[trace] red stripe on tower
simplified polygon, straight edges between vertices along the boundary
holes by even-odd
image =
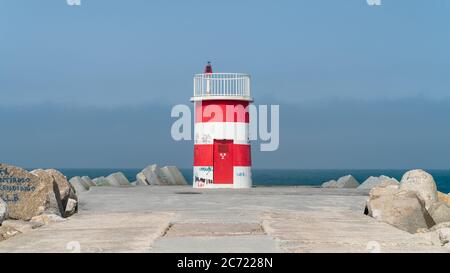
[[[249,101],[241,101],[219,100],[209,100],[205,101],[195,102],[195,122],[242,122],[249,123]]]
[[[195,144],[194,147],[194,166],[213,166],[214,162],[213,158],[214,150],[214,144]],[[251,145],[235,144],[231,145],[233,156],[233,166],[251,166]]]

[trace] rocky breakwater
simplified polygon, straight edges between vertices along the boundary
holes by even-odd
[[[331,180],[324,183],[322,185],[323,188],[355,188],[363,190],[369,190],[377,186],[384,185],[397,185],[400,183],[396,179],[384,175],[378,176],[380,177],[371,176],[364,181],[360,184],[352,175],[348,175],[341,177],[337,180]]]
[[[8,238],[15,235],[55,221],[61,221],[77,212],[78,206],[78,200],[75,189],[71,185],[63,174],[56,170],[50,169],[46,170],[40,169],[29,172],[19,167],[1,163],[0,168],[0,240]]]
[[[118,172],[110,174],[106,177],[100,177],[92,179],[87,176],[81,176],[83,177],[77,176],[70,178],[70,184],[75,188],[77,192],[85,192],[90,190],[91,188],[99,186],[125,187],[129,186],[133,186],[122,172]]]
[[[335,180],[331,180],[322,184],[322,187],[325,188],[356,188],[360,185],[358,181],[351,175],[345,175],[347,176],[340,177],[337,181]]]
[[[364,213],[378,220],[394,226],[400,229],[429,239],[436,244],[450,249],[450,209],[448,195],[437,191],[436,183],[430,174],[422,170],[413,170],[405,173],[398,184],[391,180],[387,182],[380,183],[371,189]]]
[[[177,167],[173,166],[167,166],[160,168],[156,164],[152,164],[145,168],[140,172],[136,176],[136,185],[144,186],[155,185],[188,185],[188,184],[184,177]]]
[[[156,164],[152,164],[140,171],[136,176],[136,180],[131,183],[122,172],[113,173],[107,176],[103,176],[92,179],[86,176],[81,177],[77,176],[70,179],[70,183],[75,188],[77,192],[85,192],[94,187],[105,187],[103,186],[117,187],[152,186],[187,185],[188,185],[187,181],[177,167],[173,166],[166,166],[161,168]]]
[[[382,175],[378,177],[375,176],[371,176],[368,178],[356,188],[360,189],[369,190],[375,187],[379,186],[398,185],[399,185],[399,181],[394,178],[383,175]]]

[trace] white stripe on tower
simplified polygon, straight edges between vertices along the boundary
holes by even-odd
[[[234,144],[250,144],[249,139],[249,124],[241,122],[200,122],[196,123],[194,129],[195,135],[194,144],[213,144],[214,139],[228,139],[233,140]]]

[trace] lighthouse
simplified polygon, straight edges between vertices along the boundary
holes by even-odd
[[[252,187],[251,166],[251,148],[249,140],[249,114],[248,107],[252,100],[250,89],[250,75],[240,73],[214,73],[211,63],[207,63],[203,73],[194,75],[194,93],[191,100],[194,104],[195,112],[194,139],[193,188],[248,188]]]

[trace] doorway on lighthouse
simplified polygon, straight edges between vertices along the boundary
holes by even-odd
[[[233,140],[220,140],[214,139],[213,154],[214,154],[213,159],[214,160],[213,165],[213,178],[214,184],[233,184]]]

